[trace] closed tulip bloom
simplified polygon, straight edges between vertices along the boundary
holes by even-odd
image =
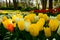
[[[51,31],[49,27],[45,27],[47,28],[44,27],[44,31],[46,37],[50,37],[51,35]]]
[[[14,26],[11,19],[6,19],[8,20],[2,21],[4,28],[6,28],[8,31],[13,32],[14,28]]]
[[[8,24],[7,26],[7,30],[11,32],[15,31],[14,30],[14,25],[12,24]]]
[[[29,21],[25,21],[24,24],[25,29],[28,33],[29,31],[29,27],[31,24],[31,22]]]
[[[48,15],[46,14],[44,14],[43,17],[47,22],[48,19]]]
[[[32,23],[35,19],[36,14],[35,16],[35,14],[30,14],[29,17]]]
[[[40,13],[38,14],[39,18],[43,18],[44,13],[43,15],[43,13]]]
[[[24,30],[24,21],[22,20],[17,23],[18,25],[19,30],[22,31]]]
[[[48,18],[48,15],[47,14],[39,13],[38,17],[39,15],[39,18],[44,18],[47,22]]]
[[[38,18],[40,17],[36,16],[35,16],[34,20],[35,18],[34,22],[36,22],[40,19]]]
[[[30,20],[28,15],[24,17],[25,22],[26,20]]]
[[[35,19],[36,14],[30,14],[24,17],[25,20],[29,19],[32,23]]]
[[[36,24],[31,24],[29,27],[29,31],[32,36],[38,36],[39,32],[39,29]]]
[[[7,25],[13,22],[12,21],[11,19],[6,19],[8,20],[2,21],[4,27],[7,28]]]
[[[50,26],[51,31],[56,31],[58,27],[59,23],[57,19],[50,19],[49,24],[49,28]]]
[[[43,30],[43,27],[45,23],[45,19],[44,18],[40,18],[38,22],[36,23],[39,28],[40,31]]]

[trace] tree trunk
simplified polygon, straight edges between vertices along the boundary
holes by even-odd
[[[17,0],[17,6],[19,6],[18,3],[19,5],[19,0]]]
[[[11,1],[9,0],[9,7],[11,7]]]
[[[17,4],[16,0],[13,0],[14,8],[15,9],[17,9]]]
[[[53,0],[49,0],[49,9],[52,9],[53,7],[53,2],[52,4]]]
[[[6,7],[8,7],[8,5],[7,0],[6,1]]]
[[[47,0],[41,0],[42,5],[42,9],[46,9],[47,4]]]

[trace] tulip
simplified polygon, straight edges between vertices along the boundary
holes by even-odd
[[[31,21],[32,23],[34,20],[36,15],[34,14],[29,14],[29,18]]]
[[[3,21],[7,20],[7,17],[5,16],[3,16]]]
[[[22,31],[24,30],[24,21],[22,20],[17,23],[18,25],[19,30]]]
[[[39,26],[38,28],[36,24],[31,24],[29,27],[29,31],[32,36],[38,36],[39,32]]]
[[[48,18],[47,14],[44,14],[43,17],[47,22]]]
[[[45,19],[44,18],[40,18],[38,22],[36,23],[39,28],[40,31],[44,30],[43,29],[43,27],[45,23]]]
[[[11,24],[12,22],[12,20],[11,19],[7,19],[4,21],[2,21],[2,23],[5,29],[6,27],[7,29],[8,24]]]
[[[60,14],[59,14],[56,16],[59,21],[60,21]]]
[[[38,14],[39,18],[43,18],[43,13],[40,13]]]
[[[51,31],[49,27],[45,27],[47,28],[44,27],[44,31],[46,37],[50,37],[51,35]]]
[[[49,28],[50,26],[51,31],[56,31],[58,27],[59,23],[57,19],[50,19],[49,24]]]
[[[13,32],[14,30],[14,25],[12,24],[8,24],[7,29],[8,31]]]
[[[29,21],[25,21],[24,24],[25,29],[28,33],[29,31],[29,27],[31,24],[31,22]],[[28,24],[28,25],[27,26],[27,24]]]
[[[37,17],[36,15],[35,17],[34,20],[35,18],[34,22],[38,21],[39,19],[38,15]]]

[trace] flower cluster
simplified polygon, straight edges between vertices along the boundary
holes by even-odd
[[[59,12],[60,12],[60,8],[56,8],[58,9],[49,9],[43,10],[45,9],[39,10],[34,10],[34,12],[41,13],[52,12],[52,13]]]
[[[50,37],[51,36],[51,32],[56,31],[57,30],[57,34],[60,35],[60,22],[59,22],[60,21],[60,18],[59,17],[60,17],[60,14],[55,17],[54,16],[50,16],[49,18],[47,14],[40,13],[37,15],[33,13],[29,14],[23,17],[23,15],[20,14],[15,14],[11,16],[10,14],[11,18],[7,18],[7,16],[3,15],[0,20],[1,20],[0,23],[2,23],[5,29],[6,28],[8,31],[13,32],[15,27],[18,25],[18,27],[20,31],[24,31],[24,30],[28,32],[33,36],[38,36],[40,32],[40,31],[44,31],[44,33],[46,37]],[[46,22],[48,22],[46,23]],[[48,25],[46,26],[46,25]],[[58,29],[58,30],[57,29]]]

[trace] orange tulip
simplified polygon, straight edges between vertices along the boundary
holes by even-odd
[[[14,31],[14,27],[13,24],[8,24],[7,29],[8,31],[13,32]]]

